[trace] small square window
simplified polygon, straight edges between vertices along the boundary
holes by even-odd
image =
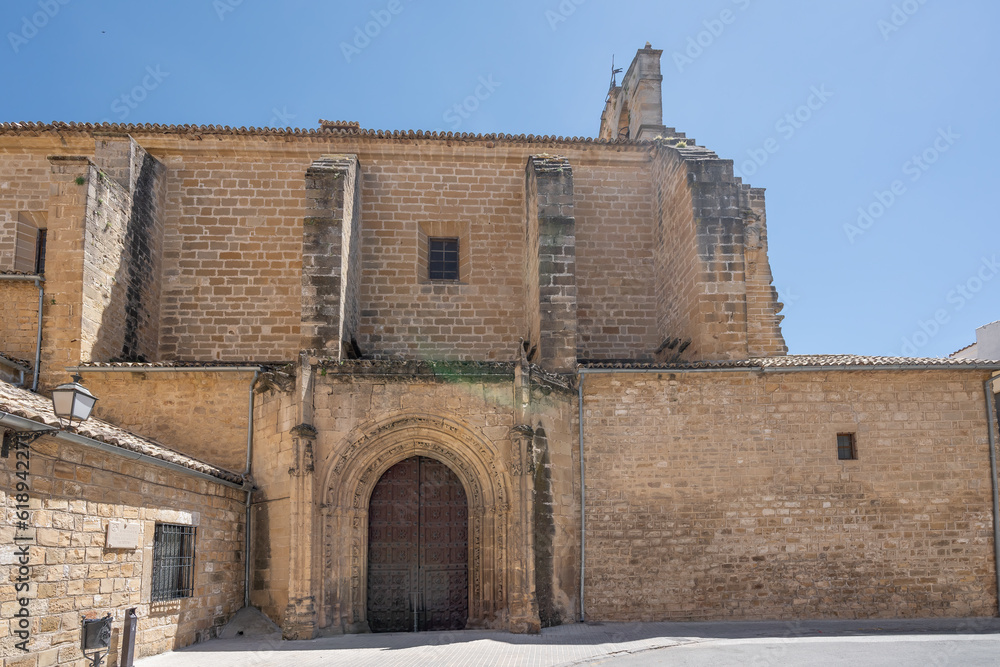
[[[852,433],[837,434],[838,460],[853,460],[857,459],[857,452],[855,440],[855,435]]]
[[[429,238],[428,279],[433,280],[459,280],[459,238]]]
[[[162,524],[156,524],[154,536],[153,570],[152,581],[152,602],[191,597],[193,589],[195,530],[193,526]]]

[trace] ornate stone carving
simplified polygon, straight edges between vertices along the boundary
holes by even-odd
[[[345,533],[323,543],[326,552],[320,560],[335,571],[323,573],[322,580],[327,588],[339,580],[347,580],[350,600],[336,600],[341,610],[340,618],[350,618],[357,629],[365,626],[368,530],[367,508],[373,488],[384,472],[397,462],[412,456],[427,456],[443,462],[456,473],[465,488],[469,506],[470,625],[491,626],[496,617],[493,611],[507,608],[505,577],[507,523],[501,512],[509,511],[511,479],[507,467],[499,462],[499,450],[494,444],[465,426],[436,415],[401,415],[378,424],[356,429],[337,455],[330,458],[323,495],[332,512],[351,512],[349,541],[344,544]],[[484,581],[490,581],[490,591],[484,590]],[[319,599],[332,600],[327,592]]]
[[[317,437],[318,433],[317,429],[310,424],[302,423],[290,429],[290,433],[295,436],[303,438],[315,439]]]

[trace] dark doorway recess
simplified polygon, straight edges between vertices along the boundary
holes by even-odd
[[[369,509],[367,616],[370,629],[374,632],[463,629],[468,619],[468,505],[465,491],[459,479],[444,463],[427,457],[412,457],[396,464],[381,477],[372,493]]]

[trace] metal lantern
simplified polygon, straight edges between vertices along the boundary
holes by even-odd
[[[60,385],[52,390],[52,399],[54,412],[61,422],[66,419],[70,427],[75,419],[79,423],[88,419],[97,399],[80,383],[83,378],[79,375],[73,375],[73,382]]]

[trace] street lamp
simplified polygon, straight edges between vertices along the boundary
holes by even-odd
[[[82,377],[75,373],[72,377],[73,382],[57,386],[52,392],[52,399],[54,412],[62,425],[63,419],[67,419],[67,426],[71,427],[74,419],[78,419],[78,424],[88,419],[92,411],[97,398],[82,385]]]
[[[25,447],[44,435],[54,434],[73,425],[75,419],[78,424],[89,418],[97,398],[80,384],[82,377],[74,374],[73,382],[60,385],[53,390],[52,395],[53,410],[60,423],[59,429],[49,426],[22,431],[2,423],[2,446],[0,446],[0,458],[8,458],[10,449]],[[5,418],[9,416],[0,413]]]

